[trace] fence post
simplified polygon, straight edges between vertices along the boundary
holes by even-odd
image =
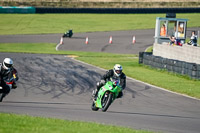
[[[142,64],[143,62],[143,60],[144,52],[139,52],[139,64]]]

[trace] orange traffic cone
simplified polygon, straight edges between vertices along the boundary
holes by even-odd
[[[112,44],[112,36],[110,36],[109,43],[110,44]]]
[[[86,39],[85,44],[88,44],[89,42],[89,40],[87,36]]]
[[[137,42],[136,41],[135,36],[133,36],[133,41],[132,42],[133,44]]]
[[[61,37],[60,42],[59,44],[63,44],[63,37]]]

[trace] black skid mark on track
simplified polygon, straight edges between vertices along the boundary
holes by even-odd
[[[53,98],[58,98],[63,95],[79,95],[90,92],[95,88],[96,88],[96,81],[99,80],[101,75],[93,70],[89,70],[85,67],[79,64],[77,64],[68,59],[67,62],[63,56],[54,57],[48,56],[35,56],[31,57],[24,57],[20,60],[17,62],[20,64],[24,64],[18,69],[20,78],[19,82],[19,86],[25,90],[27,97],[30,93],[33,93],[37,95],[49,95]],[[22,63],[25,62],[27,63]]]
[[[108,46],[109,48],[109,45],[105,45],[101,50],[101,52],[105,51]]]

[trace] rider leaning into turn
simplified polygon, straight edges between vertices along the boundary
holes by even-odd
[[[0,63],[0,85],[2,88],[0,91],[0,93],[4,93],[5,95],[3,96],[5,96],[9,93],[11,88],[7,85],[5,81],[8,79],[9,79],[14,76],[12,75],[14,74],[16,78],[15,78],[13,83],[12,85],[12,89],[16,89],[17,87],[16,82],[18,79],[17,70],[13,67],[13,63],[12,59],[8,58],[5,58],[3,62],[4,63]]]
[[[122,89],[117,98],[121,98],[123,96],[123,92],[121,92],[125,89],[126,85],[126,76],[122,71],[123,69],[121,65],[120,64],[116,64],[113,69],[108,70],[106,73],[106,74],[103,75],[100,82],[97,82],[97,89],[93,91],[93,96],[96,100],[96,97],[100,88],[104,85],[105,85],[106,82],[111,80],[114,79],[119,79],[120,81],[120,85]]]

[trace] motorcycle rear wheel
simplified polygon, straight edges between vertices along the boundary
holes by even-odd
[[[5,97],[6,94],[2,93],[0,93],[0,102],[2,102],[4,97]]]
[[[93,111],[98,111],[100,109],[97,107],[96,106],[94,102],[93,100],[91,108]]]

